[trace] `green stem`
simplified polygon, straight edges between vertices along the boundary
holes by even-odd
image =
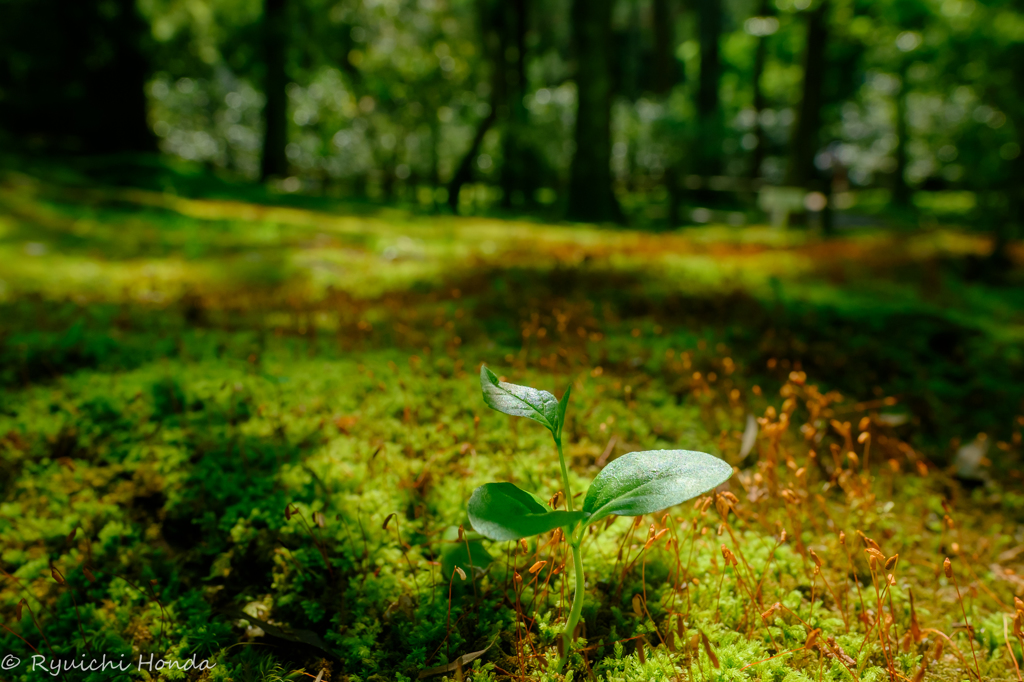
[[[558,665],[559,671],[565,666],[570,650],[570,646],[575,629],[581,618],[585,585],[581,548],[578,543],[574,542],[570,545],[572,551],[575,573],[575,588],[573,600],[568,620],[563,635],[563,652]]]
[[[562,653],[558,665],[558,671],[563,669],[569,655],[572,638],[581,616],[585,587],[585,580],[582,560],[581,545],[583,534],[578,539],[574,535],[574,528],[570,526],[565,529],[566,538],[569,543],[572,554],[575,574],[575,590],[568,620],[562,635]],[[574,511],[574,504],[569,482],[567,470],[560,437],[555,437],[558,452],[566,498],[568,511]]]
[[[563,482],[567,503],[567,508],[569,512],[574,511],[574,505],[573,498],[571,493],[566,464],[564,456],[560,437],[556,437],[555,440],[559,458]]]

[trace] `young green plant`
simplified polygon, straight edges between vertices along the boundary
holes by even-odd
[[[581,545],[586,527],[611,515],[640,516],[661,511],[713,489],[730,477],[734,471],[725,461],[706,453],[682,450],[666,450],[634,452],[615,459],[601,470],[588,489],[581,510],[575,510],[563,449],[562,434],[571,389],[559,401],[549,392],[503,382],[485,365],[481,367],[480,379],[485,403],[493,409],[509,415],[526,417],[538,422],[550,431],[558,454],[567,510],[553,510],[543,498],[507,482],[487,483],[475,489],[468,503],[469,518],[473,528],[482,535],[496,541],[517,540],[562,528],[570,545],[575,575],[575,591],[567,623],[562,635],[562,652],[558,665],[562,670],[569,654],[572,636],[581,616],[585,587]]]

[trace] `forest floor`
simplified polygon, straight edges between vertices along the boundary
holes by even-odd
[[[385,209],[340,212],[321,205],[253,203],[244,192],[205,197],[6,172],[0,181],[0,652],[3,681],[38,680],[32,657],[130,661],[132,679],[295,680],[519,679],[690,680],[1021,680],[1024,579],[1024,245],[1014,245],[1015,267],[997,278],[986,269],[987,237],[954,228],[888,232],[866,227],[826,241],[807,231],[711,226],[659,234],[473,217],[425,216]],[[574,491],[612,459],[630,451],[667,448],[715,453],[737,469],[723,488],[737,498],[707,496],[660,514],[591,528],[584,543],[588,580],[583,622],[566,674],[553,669],[572,586],[565,544],[551,533],[520,545],[460,537],[470,492],[485,481],[513,481],[550,496],[560,488],[557,456],[540,426],[486,409],[476,374],[484,361],[509,381],[572,394],[565,433]],[[138,669],[149,657],[206,660],[211,670]],[[112,680],[114,673],[71,670],[65,679]]]

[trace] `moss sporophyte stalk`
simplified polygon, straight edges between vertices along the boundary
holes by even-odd
[[[557,669],[563,668],[571,650],[572,636],[581,618],[585,585],[585,577],[581,546],[586,527],[612,515],[636,517],[661,511],[713,489],[728,479],[733,473],[732,467],[722,460],[707,453],[683,450],[665,450],[634,452],[615,459],[601,470],[588,489],[581,510],[575,510],[563,449],[562,432],[571,391],[568,387],[559,401],[549,392],[501,381],[486,365],[481,365],[480,379],[485,403],[493,409],[509,415],[526,417],[542,424],[552,435],[559,460],[566,510],[554,510],[544,498],[507,482],[487,483],[475,489],[468,503],[468,512],[472,528],[483,536],[496,541],[514,541],[562,528],[571,548],[575,581],[574,597],[562,636],[562,651]]]

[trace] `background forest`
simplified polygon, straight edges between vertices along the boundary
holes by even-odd
[[[83,153],[160,150],[239,178],[273,180],[279,190],[475,212],[495,211],[662,228],[691,223],[750,222],[758,209],[800,222],[806,204],[826,230],[858,220],[831,217],[831,209],[891,207],[908,222],[915,216],[969,223],[1011,240],[1021,215],[1024,112],[1024,17],[1017,2],[901,0],[744,0],[516,1],[467,0],[381,1],[261,0],[5,0],[0,28],[0,120],[5,148]],[[813,194],[765,190],[765,186],[799,187]]]
[[[409,682],[413,680],[665,682],[1024,682],[1024,1],[1004,0],[0,0],[0,681]],[[577,568],[560,528],[517,543],[491,541],[473,531],[466,500],[486,481],[510,481],[555,511],[625,455],[654,450],[696,450],[724,459],[733,474],[714,491],[660,513],[599,520],[573,538],[587,557],[580,612],[570,612]],[[479,374],[485,362],[501,379],[570,396],[556,451],[540,425],[488,409]],[[558,666],[562,628],[580,614],[564,669]],[[141,667],[150,659],[205,662],[207,669]],[[82,670],[104,656],[130,669]]]

